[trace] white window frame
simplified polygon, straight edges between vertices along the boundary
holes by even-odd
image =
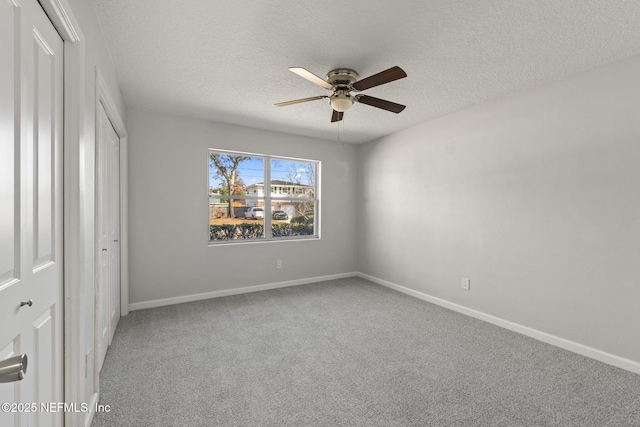
[[[210,153],[236,156],[238,155],[264,159],[263,195],[232,195],[233,200],[248,200],[263,201],[264,219],[263,227],[264,231],[264,237],[251,239],[223,240],[208,240],[208,245],[213,246],[229,244],[245,244],[271,242],[310,240],[319,240],[321,228],[320,213],[320,202],[321,162],[317,160],[271,155],[221,149],[209,148],[207,152],[207,197],[209,197],[210,183]],[[295,194],[282,194],[290,197],[272,197],[271,178],[271,160],[278,160],[311,163],[315,165],[315,173],[313,190],[315,197],[300,197]],[[273,200],[292,200],[298,202],[314,202],[314,235],[305,235],[276,237],[272,237],[272,204]],[[210,206],[207,198],[207,236],[210,236]]]

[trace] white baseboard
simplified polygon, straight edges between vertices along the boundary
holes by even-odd
[[[553,335],[528,327],[490,315],[479,311],[413,290],[391,282],[358,272],[357,276],[373,282],[417,298],[487,322],[522,334],[538,340],[567,350],[637,374],[640,374],[640,362],[635,361],[618,356]]]
[[[307,284],[357,276],[356,272],[346,273],[322,276],[260,285],[251,286],[225,290],[215,291],[176,297],[166,298],[134,303],[129,303],[129,310],[131,311],[170,305],[233,295],[262,291],[266,290]]]

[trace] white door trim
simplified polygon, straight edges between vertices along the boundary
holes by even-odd
[[[78,23],[67,0],[40,0],[39,2],[53,24],[64,41],[73,43],[78,42],[84,39]]]
[[[67,0],[40,0],[40,3],[58,31],[64,42],[64,146],[63,150],[64,164],[64,304],[64,388],[65,402],[76,402],[81,403],[85,401],[85,378],[87,374],[87,356],[85,352],[85,322],[82,304],[86,297],[82,284],[87,278],[87,256],[92,256],[93,251],[87,253],[85,241],[87,229],[93,230],[93,219],[87,218],[85,193],[86,187],[81,177],[83,152],[88,143],[84,129],[85,65],[86,41],[77,20]],[[86,426],[91,422],[93,414],[66,412],[65,417],[65,426],[72,427]],[[98,398],[97,393],[92,393],[90,405],[94,406]]]
[[[93,225],[92,210],[87,208],[93,205],[93,197],[87,201],[87,190],[91,190],[83,179],[83,166],[86,161],[86,152],[92,143],[86,135],[84,120],[86,46],[84,35],[68,0],[38,0],[58,31],[64,42],[64,165],[64,336],[64,390],[65,402],[85,403],[85,395],[91,393],[90,407],[94,407],[98,397],[97,393],[84,389],[88,358],[84,349],[86,331],[83,304],[87,298],[93,299],[93,295],[86,295],[82,284],[93,278],[93,245],[87,244],[93,240]],[[65,426],[72,427],[88,426],[94,414],[67,412],[65,416]]]

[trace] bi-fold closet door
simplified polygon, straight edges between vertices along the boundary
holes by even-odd
[[[96,282],[96,348],[98,372],[102,367],[108,346],[111,342],[120,316],[121,271],[120,260],[121,253],[120,246],[120,140],[102,104],[99,102],[97,122],[96,155],[96,241],[97,245]]]

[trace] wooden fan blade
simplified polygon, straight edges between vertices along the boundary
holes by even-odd
[[[276,106],[286,106],[311,101],[321,99],[328,98],[328,96],[315,96],[317,97],[312,97],[301,99],[284,102],[273,104]]]
[[[334,122],[341,121],[343,118],[344,113],[343,112],[339,112],[335,110],[333,110],[331,121],[332,123]]]
[[[304,68],[300,67],[290,67],[289,70],[308,80],[313,83],[326,89],[332,90],[333,86],[325,80],[314,74]]]
[[[395,66],[386,70],[363,79],[356,82],[351,86],[356,90],[361,91],[377,86],[384,84],[403,78],[408,77],[404,70],[397,66]]]
[[[362,103],[379,108],[396,113],[402,112],[406,107],[406,106],[381,99],[365,95],[357,95],[353,98],[358,102]]]

